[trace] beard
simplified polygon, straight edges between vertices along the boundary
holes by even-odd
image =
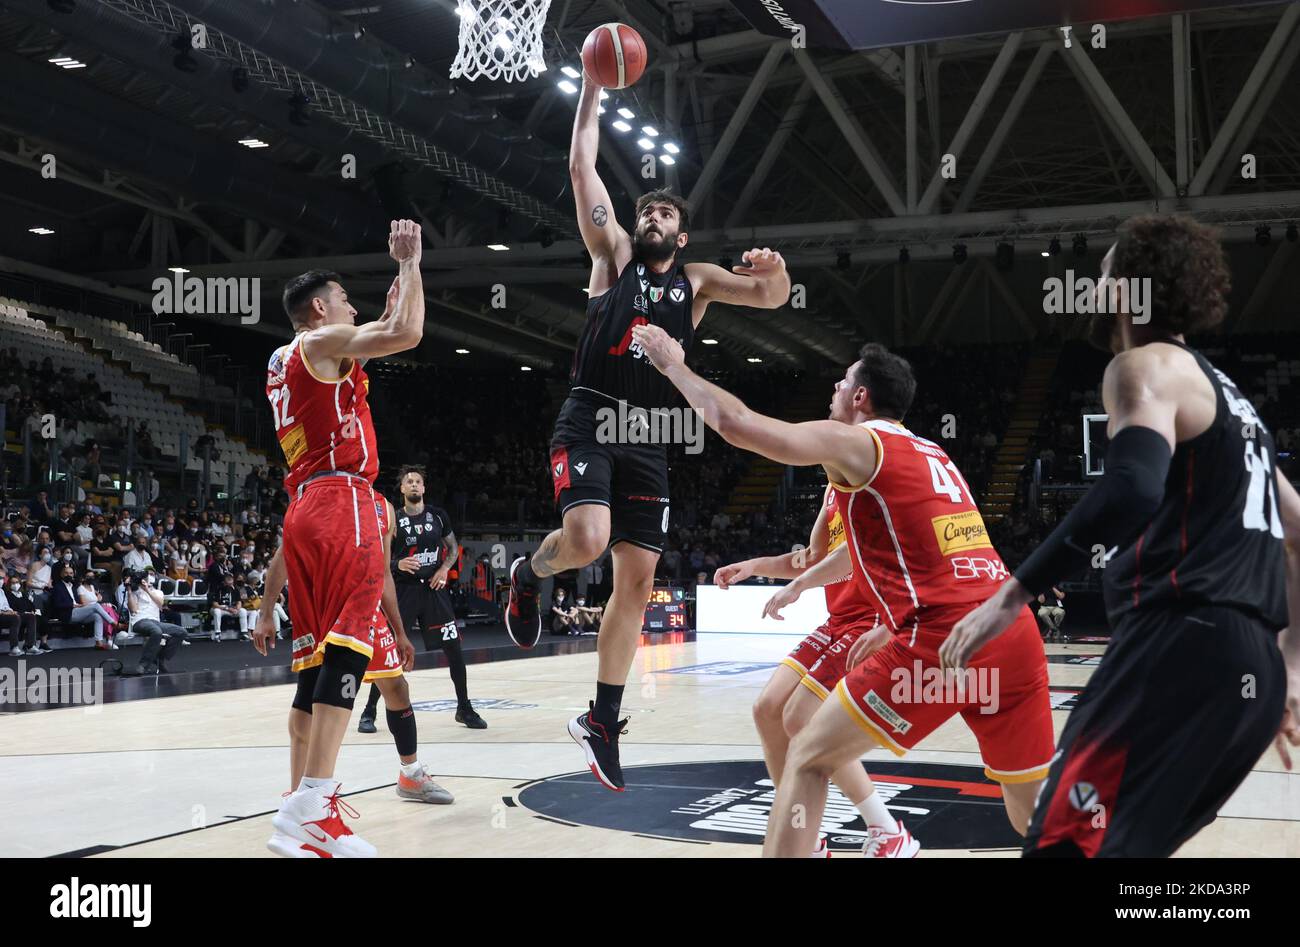
[[[408,504],[415,505],[422,502],[422,494],[409,493],[405,495],[405,500]]]
[[[676,241],[678,234],[661,234],[661,240],[656,243],[649,242],[639,229],[634,235],[633,239],[634,255],[643,262],[657,263],[666,261],[672,258],[677,251]]]

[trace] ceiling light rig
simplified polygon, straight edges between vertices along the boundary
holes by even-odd
[[[575,96],[580,92],[580,84],[583,73],[573,66],[567,64],[560,67],[561,78],[556,81],[557,88],[566,95]],[[615,118],[610,125],[620,133],[625,134],[632,131],[637,117],[635,110],[629,106],[621,105],[614,109]],[[659,146],[658,141],[662,135],[658,125],[647,123],[640,127],[642,137],[635,140],[637,145],[646,153],[654,152]],[[670,141],[664,141],[658,159],[667,166],[675,165],[681,152],[679,145]],[[599,95],[601,103],[609,99],[609,93],[602,88]],[[599,106],[598,115],[605,115],[608,110],[603,106]]]

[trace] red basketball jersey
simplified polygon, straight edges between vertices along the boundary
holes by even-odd
[[[272,409],[276,432],[289,469],[283,483],[290,495],[313,474],[334,470],[355,474],[373,483],[378,473],[378,453],[368,400],[368,378],[358,362],[353,359],[347,373],[336,379],[323,378],[312,369],[302,353],[302,334],[292,342],[276,350],[269,361],[266,390]]]
[[[993,546],[967,483],[941,447],[894,422],[875,420],[861,425],[877,443],[878,467],[870,480],[856,488],[834,485],[837,506],[846,526],[856,582],[869,600],[878,604],[882,621],[914,645],[918,632],[945,635],[962,614],[991,595],[1009,574]]]
[[[878,613],[874,600],[865,596],[853,580],[851,571],[824,588],[829,619],[832,624],[853,624],[873,618]],[[824,497],[829,535],[827,549],[828,554],[844,544],[846,537],[844,522],[836,503],[836,492],[829,483]]]

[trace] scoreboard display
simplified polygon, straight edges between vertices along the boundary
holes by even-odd
[[[655,587],[652,591],[646,608],[643,625],[643,632],[690,631],[685,590],[678,587]]]

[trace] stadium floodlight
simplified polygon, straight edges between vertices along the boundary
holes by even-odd
[[[666,142],[664,145],[664,150],[671,154],[676,155],[680,153],[680,149],[674,142]]]
[[[632,126],[626,122],[621,120],[618,120],[613,123],[614,128],[619,131],[625,133],[631,130]]]
[[[572,79],[581,79],[581,73],[570,65],[566,65],[561,68],[562,73]]]
[[[571,95],[575,94],[579,91],[577,86],[572,82],[566,79],[557,82],[557,87],[564,92]]]
[[[643,137],[636,142],[644,151],[653,151],[655,148],[655,143],[647,138]]]
[[[660,156],[660,160],[667,165],[675,165],[675,159],[670,155],[665,154]]]

